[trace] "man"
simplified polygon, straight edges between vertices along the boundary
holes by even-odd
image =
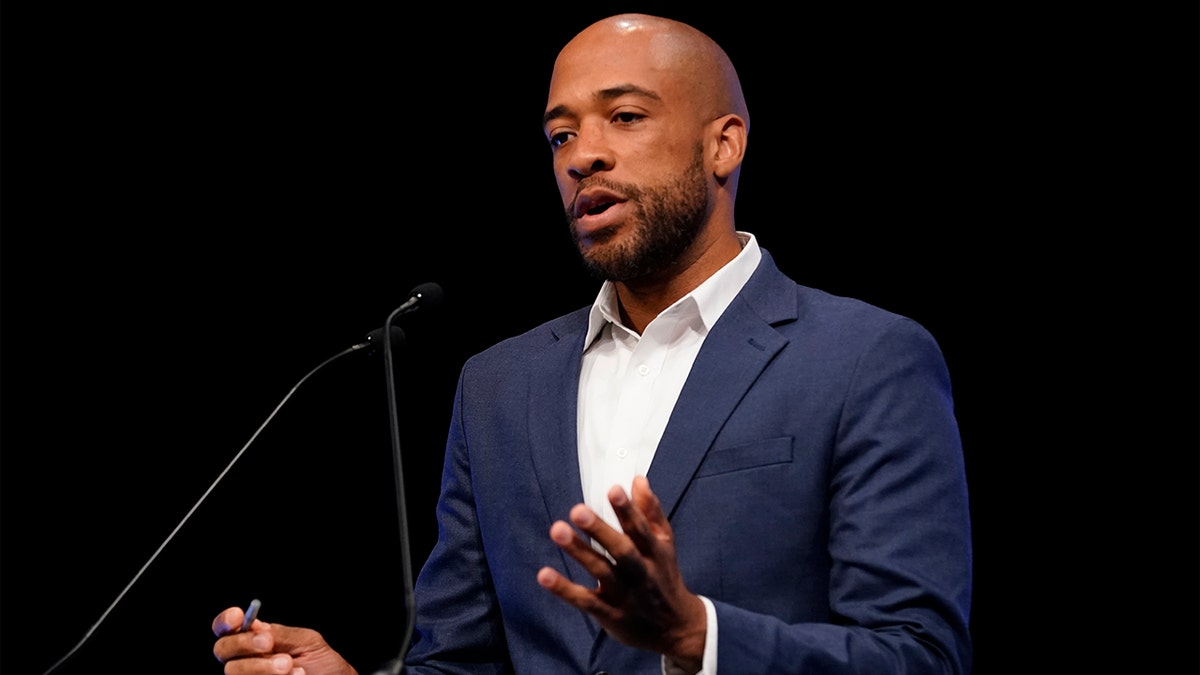
[[[416,631],[405,661],[407,673],[864,673],[969,673],[970,667],[971,542],[963,459],[945,362],[933,338],[913,321],[863,303],[800,286],[783,275],[752,235],[734,228],[734,205],[750,120],[735,68],[717,44],[687,25],[646,15],[620,15],[591,24],[563,48],[555,63],[544,120],[560,194],[583,262],[604,281],[595,304],[547,323],[467,360],[456,391],[438,508],[439,538],[416,582]],[[315,631],[256,621],[249,632],[237,632],[242,610],[230,607],[214,619],[215,653],[229,675],[268,672],[343,675],[355,672]]]

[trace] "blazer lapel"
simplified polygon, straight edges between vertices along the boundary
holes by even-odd
[[[651,486],[669,518],[726,420],[772,359],[788,342],[772,327],[776,322],[794,320],[797,316],[796,285],[778,270],[765,249],[759,268],[713,327],[699,353],[677,401],[647,474]]]
[[[573,506],[584,501],[578,461],[577,436],[577,398],[582,352],[582,343],[587,325],[587,309],[548,326],[548,341],[536,360],[531,362],[529,421],[529,440],[532,463],[550,521],[565,519]],[[569,577],[577,583],[586,583],[590,577],[579,563],[563,552],[562,559]]]

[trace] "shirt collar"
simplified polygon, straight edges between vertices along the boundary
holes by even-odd
[[[733,259],[694,289],[665,310],[664,314],[687,302],[694,306],[706,328],[711,328],[756,269],[761,259],[761,252],[753,234],[745,232],[736,232],[742,244],[742,251]],[[621,325],[615,288],[611,281],[604,281],[589,313],[589,324],[584,346],[584,351],[592,344],[609,323]]]

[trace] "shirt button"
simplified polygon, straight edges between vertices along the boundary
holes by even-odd
[[[646,365],[643,364],[638,367],[638,373],[643,376],[648,375],[651,369]]]
[[[625,448],[619,448],[616,453],[619,458],[625,458],[628,454],[628,450]]]

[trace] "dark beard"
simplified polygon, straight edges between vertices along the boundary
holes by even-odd
[[[600,243],[586,253],[580,247],[574,218],[568,209],[567,217],[572,235],[587,271],[599,280],[626,282],[659,273],[674,264],[693,243],[704,224],[709,208],[707,184],[702,157],[702,146],[697,144],[693,161],[682,174],[659,186],[642,188],[597,177],[583,181],[589,186],[598,185],[622,194],[634,208],[631,236],[619,245]]]

